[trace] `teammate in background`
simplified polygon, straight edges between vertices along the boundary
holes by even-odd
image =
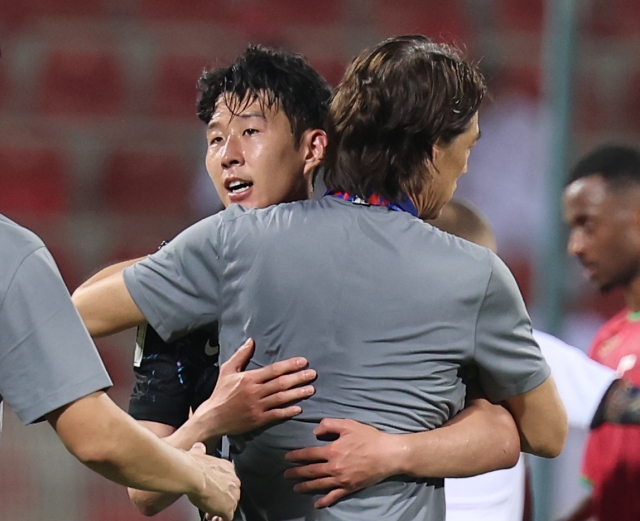
[[[239,497],[239,483],[230,462],[204,455],[204,446],[195,446],[189,453],[172,448],[138,425],[108,398],[104,390],[112,384],[94,345],[74,307],[53,259],[41,240],[33,233],[0,215],[0,361],[0,421],[2,412],[2,397],[6,400],[25,424],[36,422],[44,417],[52,426],[68,450],[89,468],[117,483],[170,493],[186,494],[195,506],[230,521]]]
[[[208,108],[219,105],[225,95],[245,89],[253,96],[269,92],[278,103],[277,118],[268,110],[264,115],[269,128],[262,130],[262,139],[256,137],[257,129],[247,129],[241,113],[231,128],[243,144],[232,161],[227,154],[211,153],[207,158],[207,165],[221,198],[227,205],[233,201],[250,208],[281,202],[295,188],[294,197],[307,199],[309,175],[324,155],[322,147],[309,165],[302,155],[274,170],[271,157],[293,157],[303,136],[311,132],[324,139],[324,125],[330,94],[329,85],[298,56],[250,46],[231,66],[206,72],[199,84],[202,92],[199,107],[208,114],[202,119],[209,121]],[[216,389],[210,399],[186,422],[189,410],[197,408],[198,396],[209,396],[218,377],[216,361],[215,351],[210,349],[213,334],[206,331],[194,333],[172,344],[164,344],[150,326],[144,325],[138,332],[139,366],[135,368],[137,382],[131,399],[130,412],[135,418],[156,421],[146,424],[158,434],[177,432],[169,441],[189,430],[197,433],[195,438],[185,435],[190,441],[205,440],[222,432],[233,434],[250,430],[247,426],[226,427],[221,423],[225,416],[240,424],[244,413],[251,410],[252,396],[248,393],[235,400],[220,400],[221,389],[232,388],[236,394],[252,386],[247,376],[265,369],[243,373],[244,382],[229,380],[228,362],[223,365]],[[424,471],[431,476],[458,475],[463,468],[465,473],[477,473],[513,464],[517,455],[517,433],[511,417],[505,410],[482,399],[470,399],[468,408],[448,426],[424,435],[423,457],[429,464]],[[131,490],[130,494],[137,506],[146,514],[156,513],[170,503],[175,497]],[[107,268],[81,286],[76,293],[80,296],[85,288],[136,261],[130,261]],[[251,189],[238,190],[231,183],[233,177],[247,181]],[[250,356],[251,350],[246,346],[233,357]],[[256,417],[255,426],[267,423],[267,419]],[[231,366],[234,374],[243,364],[239,361]],[[446,439],[448,451],[442,450],[441,436]],[[218,404],[225,402],[229,405],[223,411]],[[198,423],[202,428],[192,429]],[[191,355],[184,361],[191,348]]]
[[[594,151],[579,161],[570,174],[563,196],[564,217],[570,228],[568,252],[577,257],[585,269],[585,276],[597,284],[603,293],[617,287],[623,290],[626,308],[604,325],[595,336],[588,354],[595,360],[615,370],[618,374],[636,385],[640,385],[640,262],[640,153],[637,149],[623,146],[605,146]],[[583,477],[592,485],[592,493],[568,519],[578,521],[594,518],[600,521],[637,521],[640,517],[640,496],[637,491],[640,484],[640,426],[603,425],[590,434],[583,462]],[[619,400],[623,403],[638,398],[637,390],[627,386]]]
[[[286,356],[293,350],[303,350],[320,366],[317,395],[310,397],[301,416],[233,441],[234,458],[246,488],[242,499],[270,518],[302,518],[312,507],[313,499],[292,494],[290,484],[280,478],[287,448],[318,443],[312,426],[324,415],[349,416],[388,431],[377,440],[387,456],[379,478],[395,476],[313,515],[319,518],[374,518],[393,511],[392,518],[444,519],[442,481],[418,478],[425,462],[414,443],[423,433],[400,435],[439,426],[462,406],[465,392],[457,373],[462,364],[476,362],[484,388],[494,400],[506,399],[522,432],[524,447],[547,457],[558,453],[566,434],[566,421],[547,367],[529,333],[528,317],[508,271],[493,255],[463,241],[449,242],[413,217],[435,216],[454,191],[456,179],[465,171],[469,149],[479,137],[477,110],[485,90],[478,73],[449,48],[416,36],[391,39],[358,56],[337,90],[330,113],[330,145],[324,182],[333,190],[324,200],[273,206],[263,211],[249,211],[237,206],[195,225],[154,255],[123,272],[106,279],[78,303],[93,333],[106,334],[144,321],[139,305],[166,341],[220,316],[222,357],[228,359],[234,342],[250,333],[256,335],[258,350],[252,362],[259,366]],[[214,113],[210,146],[225,148],[229,142]],[[231,95],[225,107],[250,108],[256,100]],[[379,296],[403,306],[380,306]],[[422,255],[436,257],[425,271]],[[375,272],[378,284],[369,284]],[[435,84],[447,92],[434,91]]]
[[[615,419],[610,410],[615,405],[612,383],[618,379],[614,371],[590,359],[581,351],[548,334],[534,330],[533,335],[550,367],[567,413],[570,427],[587,430],[593,422],[598,424],[606,417],[615,421],[623,419],[619,414]],[[513,468],[468,478],[446,480],[445,487],[447,507],[447,521],[510,521],[522,519],[525,490],[525,468],[522,456],[517,465]],[[497,248],[495,237],[489,224],[477,210],[467,203],[453,199],[444,208],[439,218],[428,222],[442,230],[490,249],[495,252]]]

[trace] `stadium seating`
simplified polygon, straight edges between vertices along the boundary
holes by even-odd
[[[155,85],[153,97],[153,115],[177,117],[191,120],[195,118],[197,92],[196,83],[204,68],[210,66],[212,57],[198,56],[170,55],[162,58],[157,65]]]
[[[43,17],[60,16],[97,16],[103,13],[106,0],[21,0],[17,1],[6,1],[0,2],[0,20],[6,29],[10,31],[19,29],[28,22],[37,20]]]
[[[56,50],[47,57],[41,82],[42,88],[39,92],[39,107],[44,113],[76,116],[115,115],[122,109],[125,93],[125,87],[123,75],[116,58],[111,54],[104,52],[92,52],[84,50]]]
[[[507,30],[529,32],[538,32],[542,30],[544,15],[544,0],[496,0],[497,13],[500,26]]]
[[[189,168],[190,163],[182,161],[180,157],[161,150],[128,149],[115,151],[106,161],[104,176],[104,195],[108,210],[130,214],[142,214],[147,213],[165,215],[184,215],[188,213],[188,199],[189,187],[193,176]]]
[[[174,0],[140,0],[139,14],[143,19],[175,21],[175,20],[214,21],[221,24],[236,22],[236,12],[233,8],[231,2],[220,0],[185,0],[178,2]]]
[[[376,22],[386,37],[399,34],[418,33],[428,35],[436,40],[463,45],[469,48],[472,44],[472,35],[465,12],[460,1],[452,0],[444,2],[438,1],[430,1],[427,6],[423,0],[399,0],[392,2],[385,0],[377,0],[374,8]]]
[[[53,149],[5,146],[0,148],[0,187],[0,206],[3,214],[10,215],[26,213],[40,216],[61,214],[67,211],[69,207],[68,180],[65,168],[65,161],[59,152]]]

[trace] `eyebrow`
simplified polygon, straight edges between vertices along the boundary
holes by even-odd
[[[244,120],[254,118],[259,118],[265,121],[267,120],[266,116],[261,112],[249,112],[245,113],[233,115],[233,118],[239,118]],[[207,130],[215,128],[219,125],[219,120],[213,116],[212,118],[207,126]]]

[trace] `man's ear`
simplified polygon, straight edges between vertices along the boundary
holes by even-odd
[[[300,145],[304,153],[304,175],[306,176],[315,170],[320,164],[324,158],[328,141],[326,133],[320,129],[309,129],[303,133]]]

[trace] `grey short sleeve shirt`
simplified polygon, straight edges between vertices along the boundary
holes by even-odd
[[[191,227],[154,255],[124,271],[125,282],[136,304],[159,334],[167,341],[219,320],[221,362],[226,361],[248,336],[256,340],[256,351],[248,368],[260,367],[293,356],[305,356],[318,375],[315,395],[304,402],[302,415],[251,435],[231,438],[236,466],[247,491],[243,498],[269,519],[302,519],[299,513],[312,512],[313,497],[293,494],[292,483],[280,477],[287,465],[283,457],[287,450],[320,444],[311,431],[324,417],[351,418],[390,433],[417,432],[440,427],[464,405],[465,388],[458,374],[463,366],[477,366],[481,382],[492,399],[500,400],[531,390],[548,378],[549,370],[531,334],[530,322],[514,280],[504,264],[490,251],[442,232],[407,214],[326,197],[320,200],[278,205],[264,210],[246,210],[236,205]],[[440,484],[397,478],[375,486],[316,514],[315,519],[443,519],[444,498]]]
[[[24,423],[30,423],[41,418],[47,413],[93,392],[109,387],[111,382],[97,351],[73,304],[52,257],[40,239],[32,233],[0,215],[0,262],[2,269],[0,276],[0,393]]]

